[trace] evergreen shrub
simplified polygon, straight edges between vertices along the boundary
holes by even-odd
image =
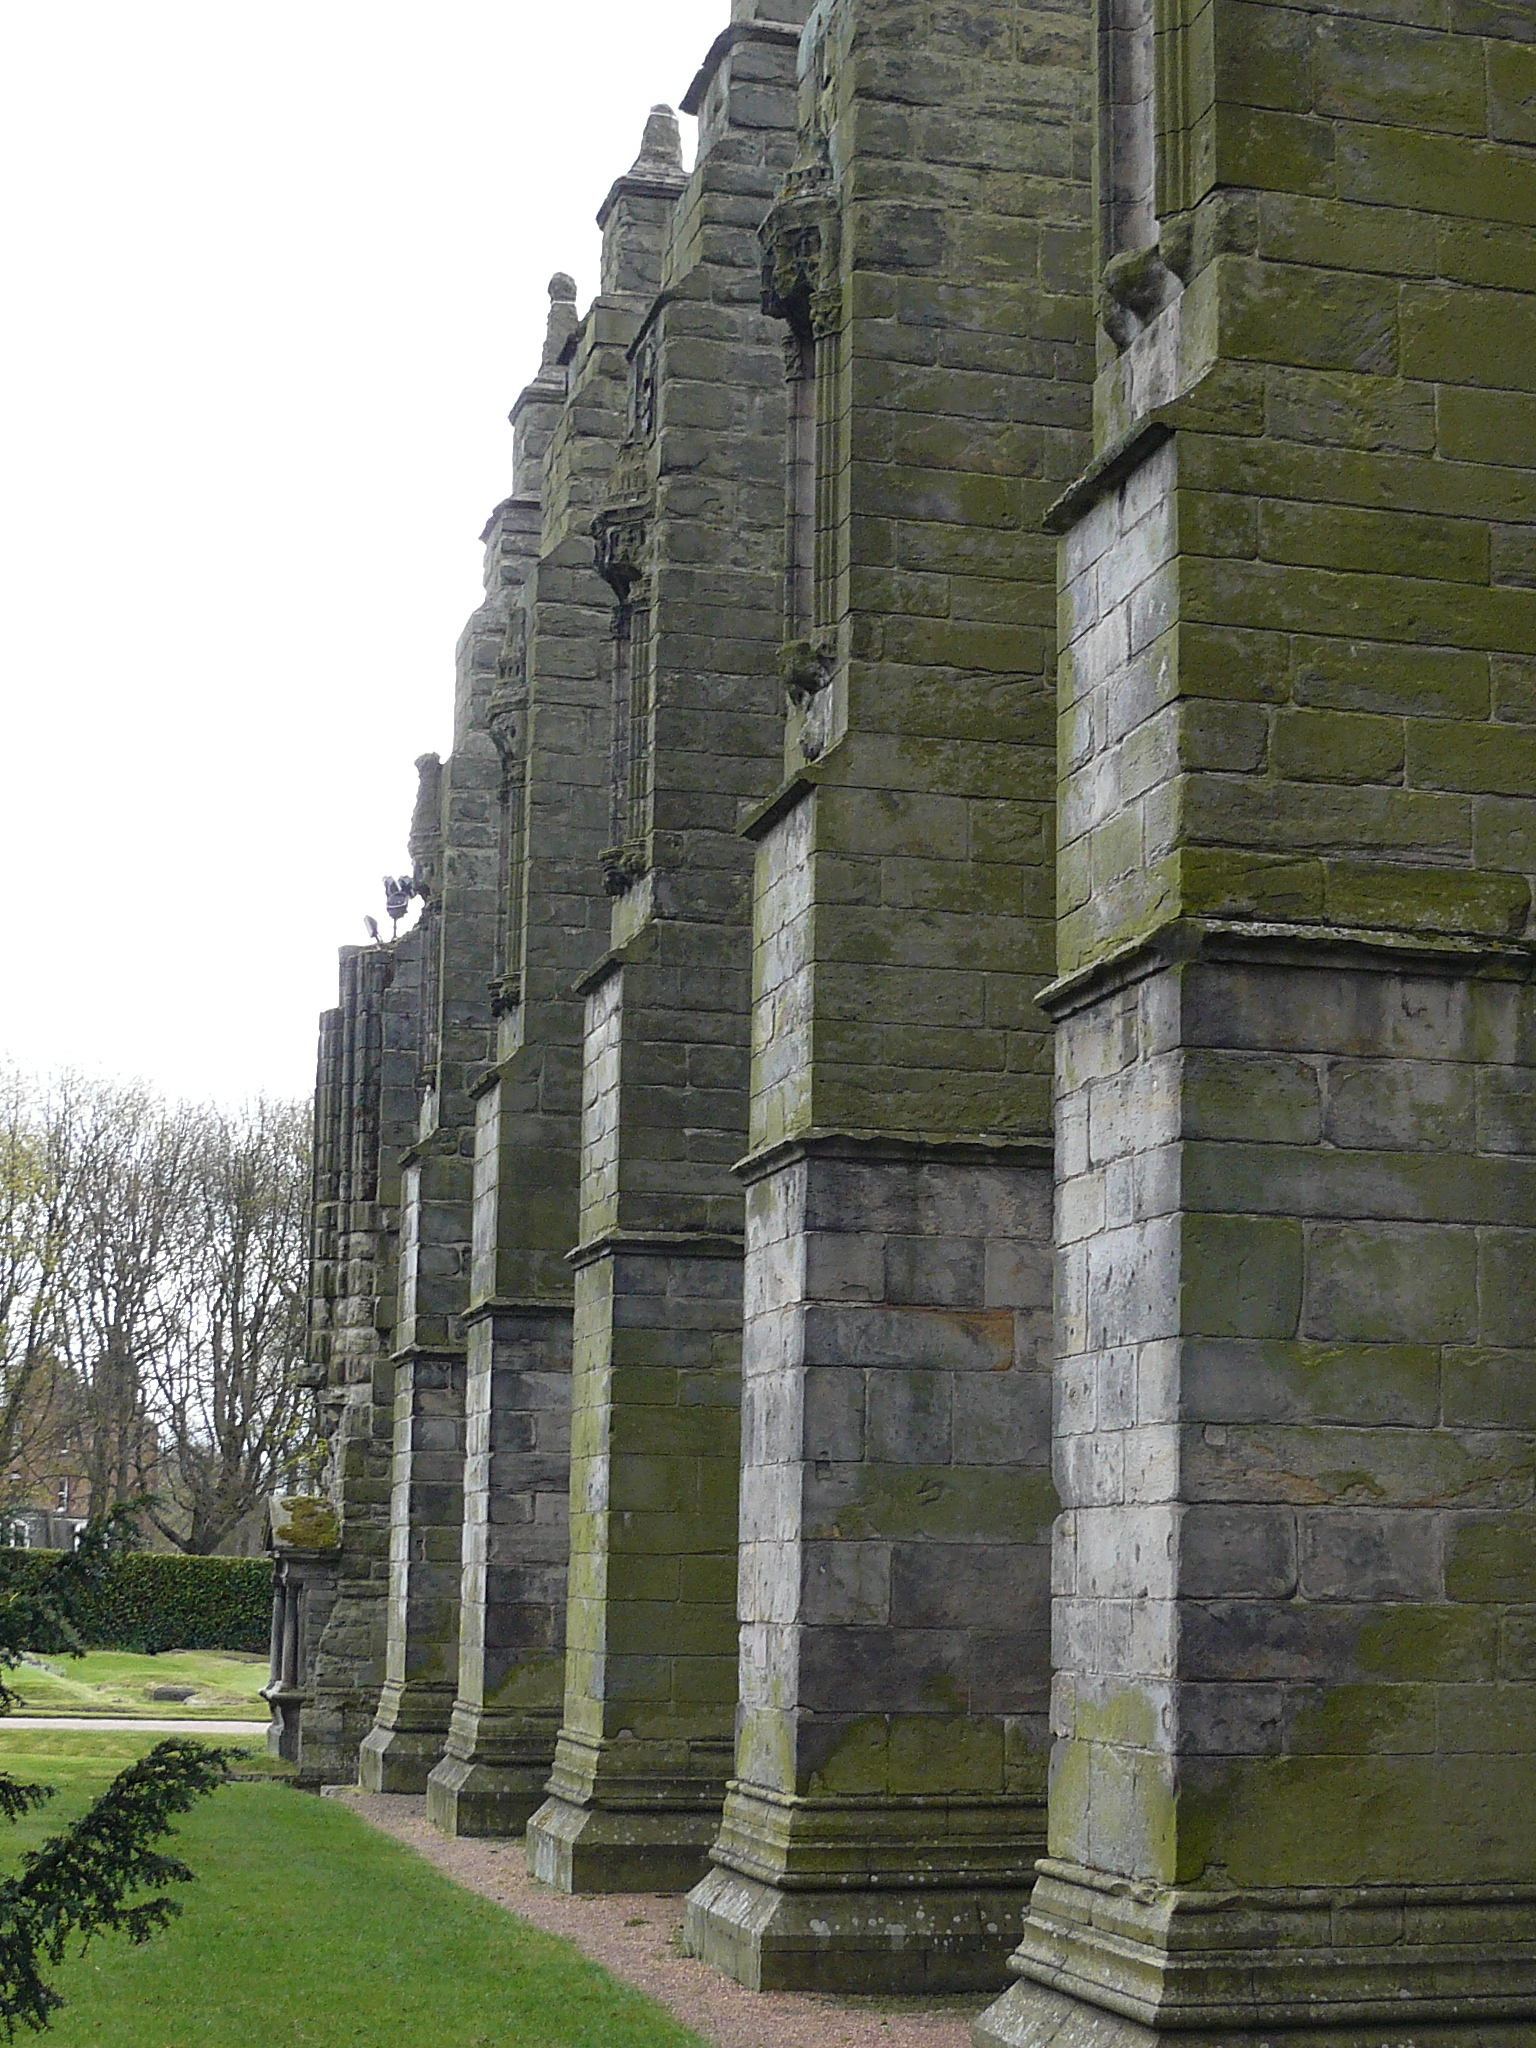
[[[136,1552],[110,1558],[96,1583],[73,1597],[85,1648],[155,1655],[170,1650],[221,1650],[260,1654],[269,1648],[273,1573],[267,1560]],[[0,1601],[8,1594],[26,1592],[47,1598],[49,1579],[62,1565],[65,1553],[0,1546]]]

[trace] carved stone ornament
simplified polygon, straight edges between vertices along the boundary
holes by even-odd
[[[643,850],[636,844],[606,848],[600,857],[605,892],[612,897],[623,895],[644,875],[646,866]]]
[[[644,574],[648,524],[648,507],[630,505],[606,507],[592,522],[596,568],[621,601],[626,600]]]
[[[504,777],[510,777],[515,766],[517,753],[519,698],[503,686],[499,686],[488,702],[486,713],[486,729],[499,756]]]
[[[437,753],[429,753],[417,758],[418,787],[408,839],[408,849],[413,862],[412,884],[415,892],[425,904],[432,902],[438,893],[443,850],[442,829],[442,763]]]
[[[517,1008],[521,1001],[522,993],[521,975],[517,972],[511,972],[494,978],[487,984],[490,995],[492,1016],[499,1017]]]
[[[813,639],[793,639],[781,644],[778,655],[778,670],[789,704],[802,712],[815,696],[825,689],[831,678],[835,664],[835,647],[827,637]]]
[[[593,518],[590,529],[595,543],[595,567],[622,602],[627,601],[645,573],[648,532],[652,508],[649,465],[644,444],[630,439],[620,449],[610,480],[605,502]]]
[[[1177,296],[1182,284],[1177,263],[1168,261],[1170,253],[1177,255],[1183,245],[1170,236],[1166,248],[1163,242],[1114,256],[1102,272],[1099,299],[1099,318],[1106,331],[1122,351]]]
[[[759,233],[763,245],[762,302],[765,313],[787,321],[800,333],[818,337],[836,332],[841,322],[841,295],[838,280],[840,217],[835,178],[826,142],[821,136],[807,136]]]

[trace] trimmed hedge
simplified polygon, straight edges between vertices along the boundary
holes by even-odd
[[[109,1561],[99,1584],[79,1598],[80,1627],[87,1647],[152,1654],[173,1650],[223,1650],[262,1654],[269,1647],[272,1603],[272,1568],[269,1560],[132,1552]],[[0,1595],[27,1590],[46,1597],[49,1579],[63,1561],[64,1553],[4,1547],[0,1549]]]

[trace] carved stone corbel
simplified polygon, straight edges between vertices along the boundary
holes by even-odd
[[[648,508],[632,504],[606,507],[593,518],[591,529],[595,544],[595,567],[622,603],[627,601],[645,571],[645,552],[648,533]]]
[[[835,644],[828,635],[812,639],[793,639],[781,644],[778,655],[778,670],[788,703],[803,712],[831,680],[836,660]]]
[[[492,1016],[498,1018],[514,1010],[519,1006],[522,996],[522,975],[516,971],[492,978],[487,985],[490,996]]]
[[[600,856],[603,884],[607,896],[617,897],[626,893],[646,873],[646,863],[643,849],[635,844],[606,848]]]
[[[595,566],[621,603],[627,603],[646,572],[646,557],[652,507],[649,463],[644,443],[631,439],[620,449],[603,503],[591,522],[590,530],[595,544]]]
[[[763,248],[762,301],[765,314],[785,320],[802,337],[820,339],[836,332],[841,324],[841,293],[838,275],[841,224],[835,176],[825,138],[814,134],[803,138],[801,149],[759,231]]]
[[[1122,350],[1176,298],[1182,288],[1181,268],[1188,263],[1187,230],[1178,236],[1170,235],[1147,247],[1117,254],[1105,267],[1100,280],[1099,319],[1105,330]]]

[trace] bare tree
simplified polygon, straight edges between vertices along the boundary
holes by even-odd
[[[183,1162],[176,1306],[163,1320],[162,1340],[150,1360],[147,1391],[160,1454],[155,1525],[184,1551],[203,1554],[217,1548],[271,1489],[300,1446],[310,1404],[295,1379],[303,1358],[307,1271],[310,1123],[308,1107],[260,1099],[237,1114],[203,1111]]]
[[[139,1495],[153,1479],[158,1447],[147,1400],[151,1371],[176,1338],[184,1291],[179,1280],[186,1253],[186,1201],[201,1120],[198,1112],[162,1101],[138,1083],[70,1082],[72,1106],[63,1168],[69,1184],[68,1246],[62,1292],[65,1352],[71,1375],[75,1437],[95,1516]]]
[[[0,1501],[6,1474],[19,1464],[35,1483],[50,1452],[68,1441],[70,1465],[86,1479],[93,1516],[150,1493],[158,1498],[150,1515],[165,1537],[189,1553],[216,1550],[306,1450],[309,1403],[295,1381],[303,1355],[307,1258],[310,1123],[308,1107],[261,1100],[236,1113],[166,1102],[143,1087],[64,1075],[46,1086],[0,1071]]]
[[[9,1067],[0,1072],[0,1475],[9,1474],[18,1460],[33,1463],[57,1442],[68,1425],[67,1374],[62,1362],[62,1294],[69,1238],[71,1182],[67,1171],[70,1100],[68,1089],[47,1092]]]

